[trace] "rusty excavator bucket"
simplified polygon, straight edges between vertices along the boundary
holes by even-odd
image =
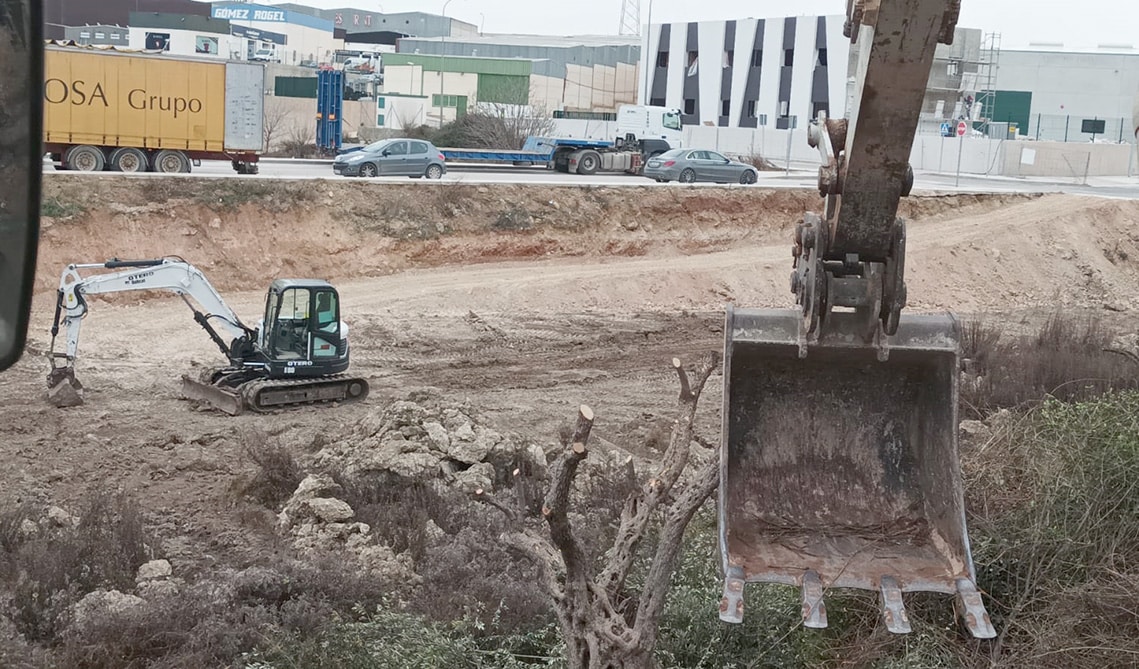
[[[836,311],[827,316],[828,325],[804,354],[800,333],[802,314],[796,310],[729,309],[725,326],[723,430],[719,508],[720,546],[725,583],[720,615],[726,622],[742,622],[744,582],[776,583],[801,587],[805,627],[826,627],[824,588],[858,588],[880,591],[883,618],[891,632],[910,632],[901,593],[922,590],[960,595],[966,623],[976,637],[995,636],[977,590],[966,525],[957,436],[958,322],[949,315],[902,315],[896,331],[883,345],[868,345],[857,333],[866,326],[857,313]]]

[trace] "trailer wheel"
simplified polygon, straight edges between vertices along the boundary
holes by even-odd
[[[130,147],[119,148],[112,152],[110,158],[110,166],[113,171],[130,173],[145,172],[149,169],[149,164],[146,156],[141,150]]]
[[[81,145],[70,148],[64,155],[64,162],[68,169],[78,171],[101,171],[105,168],[106,160],[102,151],[96,147],[87,145]]]
[[[171,150],[162,150],[154,154],[152,168],[154,172],[165,173],[189,173],[191,170],[190,162],[183,152]]]
[[[590,175],[595,174],[600,166],[600,155],[594,151],[586,151],[581,154],[578,163],[577,173],[585,175]]]

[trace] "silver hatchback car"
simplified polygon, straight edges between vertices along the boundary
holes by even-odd
[[[440,179],[446,172],[445,156],[430,142],[425,140],[413,139],[392,138],[370,144],[360,149],[348,151],[337,156],[333,163],[334,174],[349,176],[358,176],[368,178],[379,176],[406,176],[414,178],[425,177],[429,179]]]
[[[659,182],[678,181],[684,183],[705,182],[755,184],[758,179],[758,171],[754,166],[730,159],[717,152],[699,149],[673,149],[648,159],[642,174]]]

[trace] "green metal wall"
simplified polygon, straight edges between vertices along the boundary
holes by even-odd
[[[1032,93],[1023,91],[1011,91],[997,90],[994,97],[992,114],[984,112],[994,122],[1004,123],[1005,122],[1018,124],[1021,134],[1028,131],[1031,112],[1031,105]]]
[[[478,75],[477,98],[478,102],[487,103],[525,105],[529,103],[529,77],[503,74],[491,74],[483,73]]]
[[[305,98],[310,98],[315,99],[317,96],[317,77],[300,77],[276,76],[274,86],[274,95],[282,97]]]

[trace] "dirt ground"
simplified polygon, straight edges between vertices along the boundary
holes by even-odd
[[[297,181],[97,178],[51,175],[44,187],[45,216],[28,353],[0,382],[6,420],[0,426],[0,502],[30,501],[67,506],[92,488],[127,489],[144,501],[177,575],[254,563],[278,547],[271,529],[272,515],[236,502],[232,483],[253,468],[240,452],[241,434],[258,429],[303,447],[318,433],[334,434],[409,391],[425,389],[478,408],[496,428],[547,445],[583,402],[598,414],[593,439],[634,447],[650,423],[668,415],[677,387],[668,362],[675,355],[687,361],[722,346],[723,306],[790,307],[790,232],[804,211],[819,208],[818,193],[740,188],[707,189],[347,184]],[[78,375],[87,389],[85,406],[53,409],[43,399],[55,286],[66,263],[177,255],[200,267],[246,323],[256,323],[269,281],[284,276],[328,278],[340,288],[352,346],[354,371],[371,379],[372,395],[364,404],[233,417],[196,409],[179,396],[180,376],[196,365],[223,362],[179,298],[145,293],[93,299],[80,344]],[[907,268],[911,311],[999,312],[1020,323],[1057,305],[1091,307],[1125,323],[1139,306],[1139,202],[1069,196],[920,194],[907,200],[901,214],[910,221]],[[719,434],[720,376],[710,381],[699,429],[714,442]]]

